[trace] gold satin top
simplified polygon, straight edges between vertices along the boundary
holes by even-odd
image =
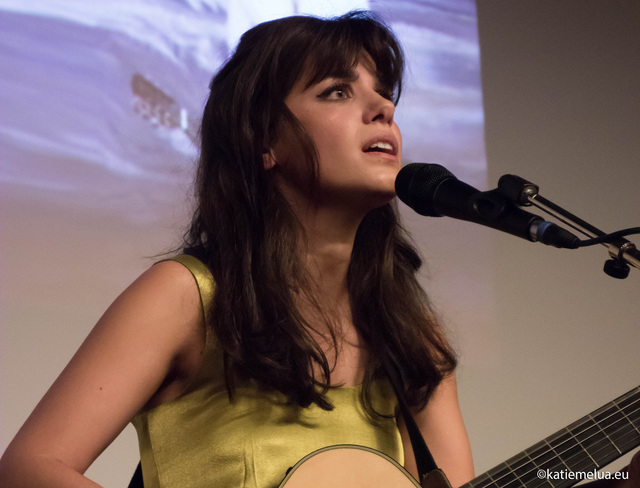
[[[222,352],[212,331],[207,328],[205,353],[200,370],[192,383],[183,394],[173,401],[137,415],[131,420],[138,434],[145,488],[274,488],[285,477],[287,469],[307,454],[323,447],[338,444],[355,444],[371,447],[387,454],[402,465],[404,460],[400,435],[394,418],[372,420],[365,414],[360,401],[360,386],[335,388],[329,391],[328,396],[334,406],[333,411],[325,411],[313,405],[307,409],[288,404],[283,394],[262,389],[252,381],[238,382],[233,403],[229,400],[223,373]],[[188,267],[198,282],[205,311],[213,293],[213,278],[201,262],[189,256],[179,256],[175,259]],[[397,403],[392,387],[385,381],[378,381],[372,387],[372,403],[378,412],[394,415]]]

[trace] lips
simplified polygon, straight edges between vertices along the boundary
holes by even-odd
[[[363,146],[362,151],[368,153],[379,153],[388,154],[393,156],[397,155],[398,147],[397,142],[394,137],[388,136],[379,136],[371,139]]]

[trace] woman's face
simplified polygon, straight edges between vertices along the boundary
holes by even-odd
[[[363,206],[365,210],[383,205],[395,196],[394,182],[401,165],[401,154],[402,144],[400,131],[394,120],[395,105],[378,81],[372,61],[365,56],[345,79],[330,77],[308,87],[306,75],[297,81],[286,99],[287,106],[309,134],[315,144],[319,160],[317,196],[320,204]],[[280,185],[284,187],[285,193],[293,191],[308,199],[308,193],[302,183],[308,170],[287,141],[287,134],[282,134],[272,152],[277,170]]]

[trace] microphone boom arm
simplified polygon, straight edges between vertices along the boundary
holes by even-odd
[[[595,227],[538,194],[539,187],[516,175],[504,175],[499,180],[498,187],[503,195],[519,205],[527,206],[532,205],[559,220],[589,238],[602,237],[606,233]],[[609,243],[604,241],[602,245],[608,248],[609,255],[620,264],[626,263],[640,270],[640,252],[633,243],[623,238],[616,238]],[[605,264],[605,272],[610,274]]]

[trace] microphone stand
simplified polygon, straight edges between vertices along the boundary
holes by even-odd
[[[586,236],[590,238],[600,237],[607,234],[543,197],[539,195],[539,187],[517,175],[502,175],[497,186],[505,196],[517,204],[524,206],[532,205],[552,216]],[[609,255],[612,259],[606,260],[603,271],[614,278],[623,279],[629,275],[629,265],[640,270],[640,252],[633,243],[623,238],[616,238],[609,242],[603,242],[602,245],[608,248]]]

